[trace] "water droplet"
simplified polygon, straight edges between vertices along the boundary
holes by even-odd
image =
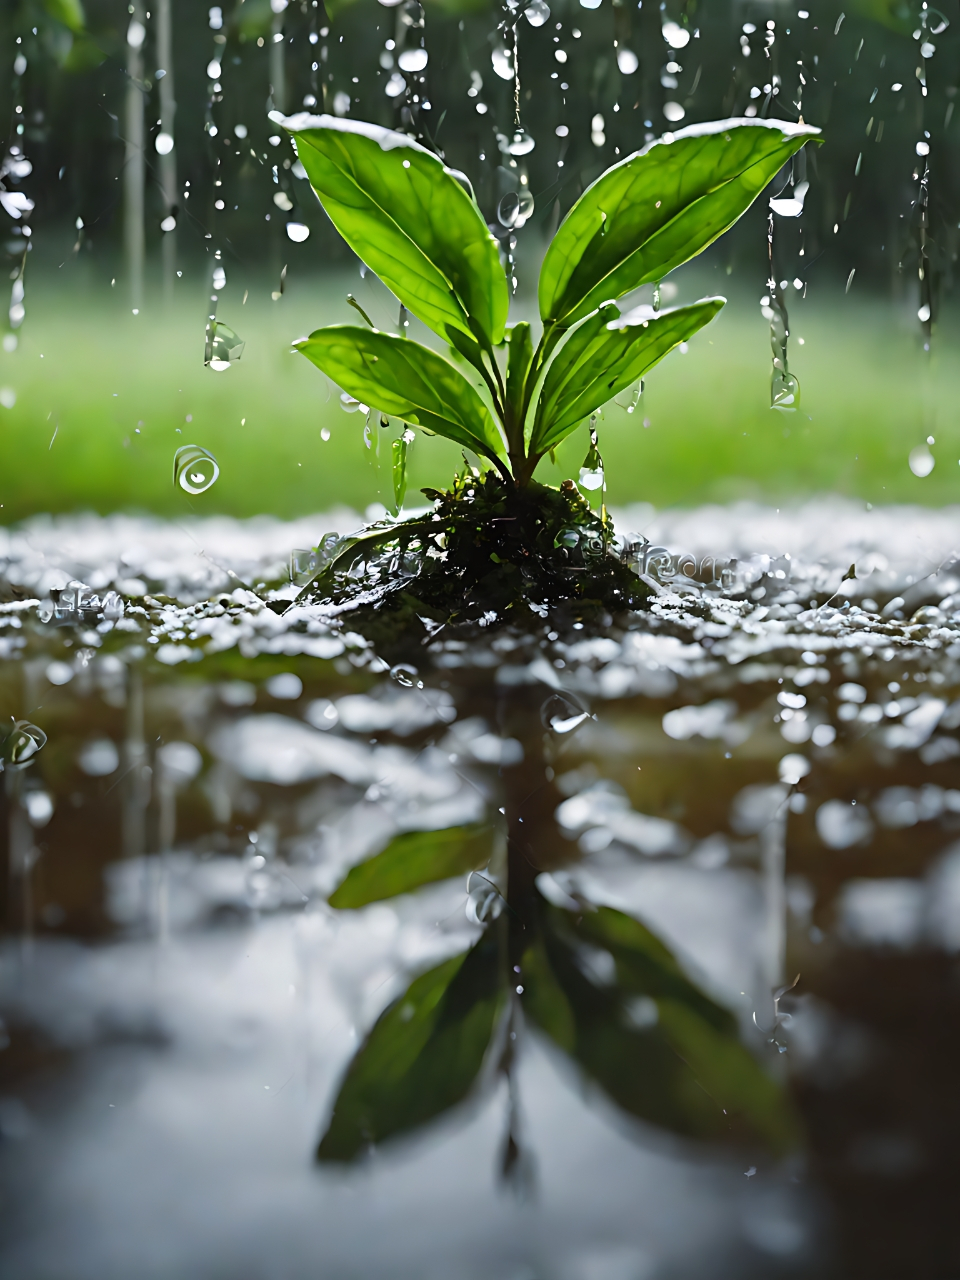
[[[428,63],[428,52],[423,48],[406,49],[399,55],[398,62],[400,69],[408,73],[415,73],[424,70]]]
[[[406,82],[403,76],[396,72],[394,72],[387,81],[385,88],[385,92],[388,97],[393,98],[398,97],[404,93],[406,89]]]
[[[310,228],[304,224],[297,222],[288,222],[286,225],[286,233],[289,239],[295,243],[302,243],[310,236]]]
[[[470,922],[476,924],[484,924],[497,918],[501,913],[505,901],[494,883],[480,872],[472,871],[467,878],[467,892],[466,915]]]
[[[350,109],[351,103],[350,95],[343,91],[339,91],[334,95],[333,102],[333,106],[334,114],[340,117],[346,116]]]
[[[0,761],[15,767],[27,764],[46,745],[47,737],[42,730],[25,720],[11,721],[10,727],[3,739],[0,751]]]
[[[514,79],[514,70],[512,54],[504,45],[495,46],[491,53],[491,64],[496,75],[503,80],[509,81]]]
[[[551,11],[548,5],[542,0],[533,0],[524,11],[524,15],[531,26],[535,27],[539,27],[545,24],[549,19]]]
[[[624,75],[632,75],[637,71],[639,64],[639,60],[636,54],[628,48],[622,47],[617,50],[617,62],[620,72]]]
[[[936,51],[936,47],[931,41],[925,41],[920,47],[920,53],[922,58],[930,60]]]
[[[931,307],[927,304],[925,304],[918,309],[918,319],[923,323],[927,323],[931,317]]]
[[[360,408],[360,402],[346,392],[342,392],[339,398],[341,408],[348,413],[352,413],[357,412]]]
[[[499,202],[497,213],[498,221],[507,229],[514,227],[520,214],[520,199],[517,192],[508,192]]]
[[[232,328],[220,321],[210,320],[207,325],[206,332],[204,364],[217,371],[226,371],[231,363],[240,360],[245,343]]]
[[[391,678],[404,687],[414,687],[417,683],[418,672],[417,668],[409,664],[398,664],[391,668],[390,673]]]
[[[667,101],[663,107],[663,113],[665,118],[672,123],[680,122],[685,116],[685,110],[679,103],[672,101]]]
[[[212,283],[213,289],[219,292],[226,286],[226,276],[225,269],[221,266],[216,266],[212,275]]]
[[[671,48],[680,49],[686,47],[690,40],[690,32],[675,22],[669,21],[663,24],[662,29],[663,38]]]
[[[510,154],[514,156],[520,156],[528,154],[535,148],[535,140],[527,133],[519,129],[514,132],[507,148]]]
[[[167,155],[171,153],[174,147],[174,140],[172,136],[166,132],[162,132],[157,135],[155,142],[155,149],[159,155]]]
[[[775,369],[773,374],[771,386],[771,408],[783,410],[795,410],[799,403],[799,382],[795,376]]]
[[[328,442],[331,437],[331,431],[327,428],[322,428],[320,433],[322,442]]]
[[[582,725],[589,717],[589,712],[569,697],[558,693],[552,695],[543,702],[541,709],[541,722],[546,729],[561,735],[568,734]]]
[[[926,444],[915,447],[909,454],[908,461],[911,472],[919,478],[924,478],[931,473],[935,465],[935,460],[928,447]]]
[[[220,473],[217,461],[209,451],[195,444],[189,444],[180,447],[175,453],[174,464],[174,484],[179,486],[187,493],[193,495],[202,494],[212,487],[218,478]]]
[[[596,428],[591,425],[590,432],[590,446],[582,464],[579,475],[579,482],[582,488],[591,491],[602,489],[604,484],[604,470],[602,458],[597,448],[598,438]]]
[[[407,456],[408,448],[415,438],[414,432],[408,427],[399,438],[392,443],[392,475],[396,510],[399,512],[403,505],[407,483]]]
[[[930,146],[926,141],[918,141],[915,148],[917,156],[924,157],[930,154]]]
[[[209,79],[215,81],[219,79],[221,74],[221,63],[215,59],[207,63],[206,72]]]

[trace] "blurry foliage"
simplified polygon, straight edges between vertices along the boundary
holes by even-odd
[[[526,159],[537,208],[518,239],[522,290],[524,254],[533,254],[588,182],[668,125],[661,112],[666,97],[684,107],[687,122],[741,114],[752,101],[762,113],[789,119],[796,115],[797,62],[804,62],[803,116],[823,128],[830,141],[810,164],[811,189],[799,224],[780,223],[780,251],[794,261],[803,236],[803,277],[842,284],[855,266],[858,279],[915,292],[919,245],[917,141],[930,132],[930,257],[935,281],[951,286],[958,247],[960,161],[955,104],[960,66],[960,22],[954,13],[927,66],[929,97],[919,92],[916,0],[854,0],[841,24],[838,0],[810,0],[807,21],[768,0],[672,2],[665,13],[696,34],[681,51],[669,51],[660,34],[656,7],[604,4],[590,12],[571,0],[553,0],[550,20],[537,29],[520,21],[521,108],[524,126],[538,144]],[[191,185],[179,224],[178,252],[183,259],[205,254],[213,221],[213,160],[217,158],[229,206],[216,225],[234,259],[256,264],[281,255],[302,270],[349,259],[305,183],[289,177],[294,158],[290,143],[269,144],[276,131],[268,119],[272,13],[267,0],[223,0],[223,28],[210,30],[207,3],[173,0],[178,179]],[[35,228],[70,228],[82,216],[86,227],[84,251],[113,257],[120,246],[127,5],[114,0],[20,0],[0,8],[0,47],[10,51],[19,35],[29,64],[23,80],[26,151],[35,168],[23,188],[36,203]],[[499,7],[451,0],[428,0],[424,39],[431,58],[425,73],[431,106],[420,118],[449,165],[469,173],[488,221],[495,216],[503,170],[495,132],[510,129],[513,86],[493,74],[490,49]],[[350,115],[397,128],[401,102],[384,94],[392,71],[379,62],[386,39],[396,39],[403,8],[385,8],[371,0],[331,7],[329,35],[311,46],[308,35],[327,21],[325,10],[294,0],[281,16],[288,111],[312,95],[329,111],[338,92],[351,98]],[[153,140],[158,129],[154,18],[145,45],[148,140],[147,251],[158,250],[163,212]],[[758,209],[715,250],[724,266],[763,278],[762,212]],[[274,205],[274,164],[285,177],[295,216],[312,227],[304,245],[290,246]],[[215,53],[223,61],[222,100],[214,105],[217,139],[205,133],[208,82],[204,68]],[[14,78],[11,57],[0,68],[0,118],[9,120]],[[613,39],[635,52],[640,64],[630,76],[618,71]],[[777,38],[767,57],[760,37],[768,19],[776,21]],[[757,26],[749,57],[740,52],[743,23]],[[783,92],[768,100],[762,86],[783,75]],[[238,122],[250,131],[241,146],[232,131]],[[569,54],[562,68],[554,59],[555,47]],[[602,134],[591,128],[595,115],[603,116]],[[665,73],[670,55],[683,70]],[[470,98],[472,73],[483,86]]]

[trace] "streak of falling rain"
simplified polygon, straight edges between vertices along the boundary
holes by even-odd
[[[133,0],[129,7],[130,16],[126,33],[127,55],[127,79],[125,125],[124,202],[124,236],[130,304],[134,314],[139,314],[143,301],[145,240],[144,226],[145,168],[144,144],[145,140],[144,115],[145,111],[144,56],[143,48],[146,37],[146,16],[143,0]]]
[[[155,141],[155,148],[159,156],[160,187],[163,201],[164,215],[160,225],[163,233],[162,250],[162,263],[164,296],[167,303],[172,302],[176,277],[177,249],[176,229],[178,208],[177,193],[177,171],[175,141],[175,118],[176,108],[173,51],[171,0],[156,0],[156,27],[157,75],[160,106],[160,131]]]

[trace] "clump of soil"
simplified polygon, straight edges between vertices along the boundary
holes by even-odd
[[[564,630],[575,621],[607,628],[614,615],[642,607],[652,592],[623,559],[608,516],[593,512],[572,480],[557,489],[535,483],[522,490],[506,484],[493,470],[481,474],[472,468],[457,476],[450,491],[423,490],[435,504],[432,512],[398,523],[381,524],[331,547],[329,562],[306,588],[301,599],[328,602],[349,613],[350,625],[369,639],[379,651],[394,653],[413,644],[418,646],[441,626],[449,639],[451,627],[468,637],[495,623],[528,627],[539,619]]]

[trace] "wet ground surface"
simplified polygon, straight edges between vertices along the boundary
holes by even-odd
[[[603,635],[548,617],[468,643],[438,634],[420,664],[387,668],[342,613],[289,603],[288,555],[349,520],[171,525],[123,519],[39,523],[0,535],[0,713],[21,723],[5,745],[0,1184],[5,1221],[0,1270],[15,1277],[493,1277],[509,1280],[658,1280],[676,1277],[955,1275],[958,1111],[954,1088],[960,982],[960,583],[953,512],[877,511],[827,501],[792,513],[740,508],[661,516],[637,507],[617,524],[650,538],[644,565],[655,595],[649,611],[612,618]],[[414,984],[469,956],[441,989],[439,1023]],[[399,847],[421,859],[398,887],[384,858]],[[420,833],[457,833],[428,849]]]

